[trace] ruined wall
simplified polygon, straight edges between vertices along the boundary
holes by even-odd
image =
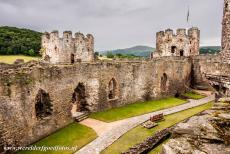
[[[223,15],[222,28],[222,46],[223,54],[224,54],[229,57],[230,57],[230,0],[224,0],[224,11]]]
[[[189,32],[186,32],[186,29],[177,29],[177,31],[175,35],[173,31],[174,30],[168,29],[164,32],[165,31],[161,31],[156,34],[156,51],[152,53],[151,58],[165,56],[192,56],[199,55],[200,34],[200,32],[198,28],[191,28],[187,31]]]
[[[4,136],[4,143],[8,145],[26,145],[31,143],[72,122],[71,114],[73,93],[78,84],[82,83],[85,87],[86,102],[87,102],[86,108],[93,112],[100,111],[114,107],[116,107],[135,102],[158,98],[172,95],[185,91],[185,85],[189,86],[190,82],[191,64],[191,60],[183,57],[171,57],[162,59],[156,59],[152,61],[115,61],[90,63],[80,63],[73,65],[46,65],[42,63],[30,63],[8,68],[1,68],[0,83],[0,113],[3,123],[3,128],[6,132]],[[52,114],[42,119],[36,116],[35,104],[38,92],[41,89],[49,95],[52,106]],[[115,97],[111,98],[108,96],[110,91],[109,84],[112,78],[115,85]],[[164,80],[164,87],[162,87],[162,77],[166,75],[168,80]]]
[[[220,56],[208,55],[202,55],[204,56],[200,56],[194,57],[193,62],[193,85],[195,85],[197,87],[202,88],[202,86],[204,86],[203,89],[208,88],[208,84],[210,85],[218,91],[223,92],[224,95],[230,96],[230,71],[230,63],[229,63],[223,59],[224,58]]]
[[[67,31],[63,32],[63,38],[60,38],[59,35],[58,31],[54,31],[50,33],[44,33],[42,37],[42,56],[44,61],[49,62],[53,64],[64,63],[74,63],[80,61],[86,62],[90,62],[94,60],[94,38],[91,34],[87,34],[86,37],[81,33],[76,33],[74,38],[72,37],[72,33],[71,31]]]

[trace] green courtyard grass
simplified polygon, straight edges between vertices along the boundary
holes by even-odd
[[[164,129],[172,126],[190,117],[203,111],[211,108],[212,104],[212,102],[196,107],[183,111],[169,115],[165,116],[165,121],[160,122],[159,125],[154,128],[150,129],[142,128],[144,127],[139,126],[131,130],[125,134],[120,138],[116,141],[110,146],[101,153],[102,154],[118,154],[127,150],[131,147],[143,141],[148,137],[155,133],[155,132],[160,131]],[[156,154],[160,152],[162,144],[160,145],[150,152],[150,154]]]
[[[26,62],[33,60],[37,60],[41,57],[34,57],[19,55],[0,55],[0,63],[2,63],[13,64],[16,59],[24,59],[25,63]]]
[[[189,98],[190,99],[201,99],[205,97],[207,96],[205,96],[195,92],[188,92],[182,95],[185,96]]]
[[[62,146],[73,147],[77,147],[77,151],[78,150],[85,145],[93,140],[97,137],[96,133],[92,129],[85,126],[81,125],[77,123],[73,123],[63,128],[47,137],[41,140],[34,144],[32,145],[35,146],[44,146],[49,147]],[[71,154],[75,152],[76,151],[48,151],[44,152],[40,151],[21,151],[17,153],[20,154],[48,154],[46,153],[53,154]]]
[[[139,103],[130,104],[122,107],[116,108],[111,109],[106,111],[94,113],[91,114],[90,117],[91,118],[97,119],[102,121],[109,122],[115,121],[131,117],[140,115],[151,112],[163,109],[168,108],[186,103],[188,101],[172,97],[168,98],[164,98],[164,99],[150,101]]]

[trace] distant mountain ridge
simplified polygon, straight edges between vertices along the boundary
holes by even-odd
[[[128,48],[123,49],[111,50],[101,51],[100,54],[105,55],[108,53],[111,53],[115,55],[117,54],[121,54],[132,55],[143,57],[149,57],[151,52],[152,52],[156,49],[155,48],[147,46],[143,46],[139,45],[140,46],[136,46]]]
[[[112,53],[113,55],[120,54],[129,55],[133,55],[143,57],[149,57],[151,53],[151,52],[155,51],[155,48],[147,46],[138,45],[138,46],[131,47],[129,48],[121,49],[111,50],[101,51],[100,54],[105,55],[108,53]],[[201,46],[200,49],[200,54],[215,54],[220,52],[221,48],[221,46]]]

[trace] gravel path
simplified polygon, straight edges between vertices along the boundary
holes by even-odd
[[[126,119],[110,123],[108,123],[111,127],[102,133],[100,133],[99,137],[90,143],[88,144],[74,154],[98,154],[103,150],[109,146],[118,139],[124,134],[135,127],[148,120],[150,116],[156,115],[162,113],[166,115],[182,111],[188,109],[205,104],[209,102],[214,100],[214,94],[199,100],[190,100],[189,103],[184,104],[170,108],[142,115],[139,116]]]

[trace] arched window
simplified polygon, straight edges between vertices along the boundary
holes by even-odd
[[[37,96],[36,94],[35,102],[36,100],[35,105],[36,117],[40,119],[42,119],[46,117],[51,115],[53,110],[52,108],[53,106],[51,103],[50,97],[49,94],[44,91],[45,90],[39,89]]]
[[[117,83],[115,79],[113,77],[109,82],[108,87],[108,91],[109,89],[108,94],[108,98],[111,99],[115,99],[117,96],[117,91],[118,93],[117,88]]]
[[[72,103],[76,104],[77,106],[77,111],[88,111],[87,105],[88,106],[86,99],[86,91],[85,87],[83,83],[79,83],[77,87],[76,87],[72,96]]]
[[[168,78],[165,72],[161,78],[161,89],[163,92],[167,91],[167,86]]]

